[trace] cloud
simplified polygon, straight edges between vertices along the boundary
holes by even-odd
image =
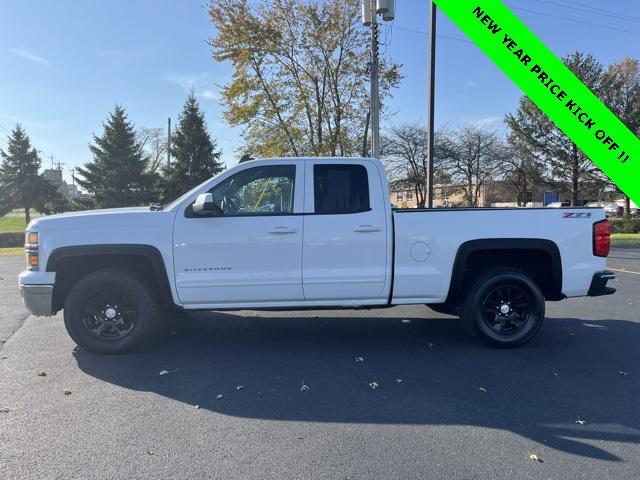
[[[50,67],[51,67],[51,63],[47,59],[25,49],[10,48],[11,53],[24,59]]]
[[[201,97],[209,100],[217,98],[214,92],[208,89],[204,89],[200,94]]]
[[[471,122],[471,125],[477,128],[485,128],[489,127],[502,120],[502,117],[494,116],[489,116],[491,117],[487,117],[479,119],[475,121]]]
[[[19,123],[28,129],[34,128],[33,129],[49,131],[55,131],[64,126],[64,122],[59,120],[45,120],[33,121],[23,117],[16,116],[5,110],[0,109],[0,120],[3,119],[13,124]]]
[[[173,83],[179,86],[187,92],[193,90],[197,97],[207,100],[213,100],[217,98],[216,92],[210,88],[216,85],[216,80],[206,73],[196,74],[176,74],[170,73],[164,76],[168,82]]]

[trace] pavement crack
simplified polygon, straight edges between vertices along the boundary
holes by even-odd
[[[27,313],[18,320],[18,325],[14,330],[10,332],[8,336],[0,341],[0,351],[2,351],[7,343],[25,324],[27,319],[27,318],[31,315]]]

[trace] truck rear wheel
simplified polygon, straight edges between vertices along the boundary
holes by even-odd
[[[82,348],[95,353],[108,354],[120,353],[134,349],[153,335],[161,324],[161,316],[156,306],[156,302],[148,286],[133,272],[120,269],[102,269],[85,275],[69,291],[64,304],[64,320],[66,329],[74,341]]]
[[[525,274],[519,270],[504,268],[490,270],[473,283],[462,309],[463,319],[473,335],[488,344],[500,347],[514,347],[524,344],[536,335],[543,323],[545,312],[545,302],[543,294],[537,284]]]

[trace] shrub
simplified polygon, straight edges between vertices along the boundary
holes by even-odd
[[[20,247],[24,245],[25,236],[24,232],[2,232],[0,235],[0,248],[13,247]]]
[[[626,234],[635,233],[640,233],[640,218],[617,218],[615,219],[610,219],[612,226],[612,233],[628,233]]]

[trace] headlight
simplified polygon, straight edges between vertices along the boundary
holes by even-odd
[[[39,236],[38,232],[28,231],[25,234],[25,248],[26,252],[27,268],[30,270],[39,270],[39,251],[38,253]]]
[[[27,231],[25,237],[25,245],[28,246],[37,246],[39,241],[39,236],[38,232],[33,232]]]

